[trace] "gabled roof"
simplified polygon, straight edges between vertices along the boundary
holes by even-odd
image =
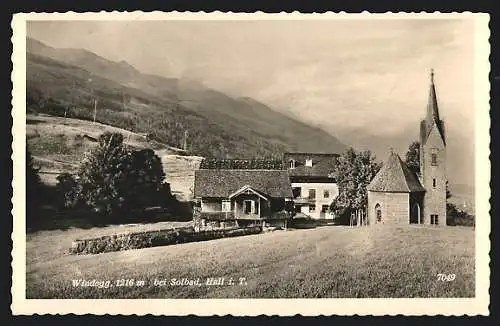
[[[265,196],[279,198],[292,198],[293,196],[288,172],[285,170],[247,170],[225,169],[201,169],[195,171],[194,196],[198,198],[203,197],[227,198],[232,194],[236,192],[245,186],[249,187]]]
[[[425,191],[420,182],[414,173],[412,173],[401,159],[398,154],[391,152],[387,161],[383,165],[381,169],[367,187],[367,191],[384,192],[421,192]]]
[[[329,177],[334,170],[337,162],[337,158],[341,155],[334,153],[284,153],[283,157],[284,165],[289,169],[290,177]],[[289,163],[291,160],[295,160],[295,168],[291,169],[289,167]],[[304,165],[308,159],[312,159],[312,167]]]
[[[235,192],[229,195],[228,198],[230,198],[230,199],[245,193],[252,193],[266,200],[268,200],[268,197],[260,192],[254,189],[250,186],[248,185],[246,185],[244,186]]]

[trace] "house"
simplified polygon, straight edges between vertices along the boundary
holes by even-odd
[[[284,170],[244,169],[200,169],[195,171],[194,196],[199,204],[200,219],[212,221],[216,220],[238,225],[259,224],[267,224],[286,227],[286,221],[289,217],[286,213],[287,208],[292,208],[290,204],[293,196],[288,171]]]
[[[339,154],[309,153],[285,153],[283,156],[283,163],[289,172],[293,195],[295,210],[316,219],[333,219],[333,215],[329,209],[332,202],[339,192],[336,181],[332,174],[334,170]]]
[[[401,160],[399,156],[392,151],[384,165],[368,186],[368,224],[384,223],[393,224],[406,224],[410,223],[423,224],[429,224],[442,226],[446,225],[446,143],[444,129],[444,121],[440,119],[434,80],[434,74],[431,70],[431,80],[426,117],[420,123],[420,172],[418,176],[412,173]]]

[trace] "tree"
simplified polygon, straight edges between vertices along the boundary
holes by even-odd
[[[38,169],[34,165],[33,158],[29,150],[26,147],[26,221],[27,225],[32,224],[36,219],[41,203],[41,195],[43,192],[41,191],[42,185],[41,180],[38,174]]]
[[[99,137],[97,147],[87,154],[75,178],[68,175],[60,175],[58,187],[64,195],[64,202],[66,207],[71,208],[82,206],[92,210],[100,216],[115,216],[119,214],[126,215],[136,209],[142,209],[161,201],[163,195],[168,197],[172,194],[165,194],[163,190],[168,189],[163,183],[165,177],[160,158],[150,149],[136,151],[128,148],[123,144],[123,136],[118,133],[112,133],[106,132]]]
[[[381,165],[376,162],[375,158],[370,151],[357,152],[351,147],[339,157],[334,173],[339,189],[339,194],[332,203],[331,209],[336,215],[342,219],[354,212],[360,218],[362,212],[366,210],[368,199],[366,188],[371,181],[380,169]]]
[[[420,143],[417,141],[413,141],[409,146],[405,156],[405,163],[406,165],[413,173],[418,174],[420,173]]]

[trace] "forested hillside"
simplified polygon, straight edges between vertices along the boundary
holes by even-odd
[[[345,146],[328,133],[295,120],[271,109],[263,104],[248,98],[233,98],[194,82],[143,74],[125,62],[113,62],[81,49],[57,49],[28,38],[27,52],[27,98],[28,110],[81,119],[93,119],[95,103],[97,121],[136,132],[149,134],[151,138],[181,149],[186,144],[188,152],[208,157],[233,158],[275,158],[285,151],[341,152]]]

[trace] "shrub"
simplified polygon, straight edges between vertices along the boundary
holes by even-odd
[[[469,214],[468,213],[457,208],[454,204],[450,203],[447,203],[447,215],[446,217],[447,221],[447,225],[454,226],[475,226],[475,218],[473,215]]]
[[[73,242],[72,246],[68,251],[73,254],[97,254],[107,252],[146,248],[151,247],[168,245],[199,241],[203,241],[227,237],[233,237],[260,233],[262,230],[258,225],[253,227],[210,230],[196,232],[193,227],[135,233],[120,234],[91,239],[77,240]]]

